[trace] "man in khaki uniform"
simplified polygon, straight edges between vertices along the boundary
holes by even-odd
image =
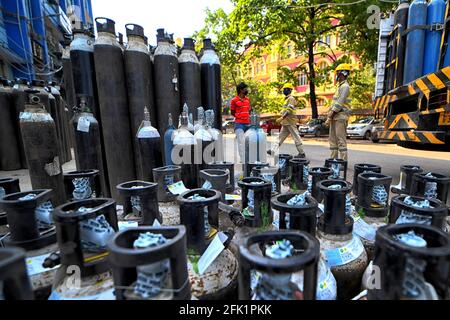
[[[329,140],[332,159],[340,159],[348,161],[347,138],[347,129],[351,106],[350,108],[351,99],[349,99],[350,93],[350,87],[347,81],[352,67],[348,64],[341,64],[336,69],[337,80],[339,84],[337,91],[333,98],[333,102],[328,114],[326,125],[330,127],[330,131]]]
[[[293,84],[287,83],[283,88],[283,92],[286,97],[285,104],[283,107],[282,115],[283,116],[276,121],[282,125],[282,128],[279,138],[279,144],[276,151],[269,151],[268,153],[274,156],[290,134],[293,138],[298,152],[298,157],[303,158],[307,157],[303,149],[303,144],[297,127],[298,119],[296,114],[297,110],[298,103],[296,99],[292,96],[292,92],[294,88]]]

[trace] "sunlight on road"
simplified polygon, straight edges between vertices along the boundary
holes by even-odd
[[[379,154],[386,154],[390,155],[397,154],[403,157],[418,157],[427,159],[444,160],[450,161],[450,152],[443,152],[419,150],[416,150],[404,148],[392,143],[390,144],[385,144],[381,143],[375,144],[370,141],[358,140],[354,139],[352,140],[348,140],[348,150],[369,152]],[[306,146],[321,146],[328,149],[329,147],[328,141],[326,137],[322,138],[303,138],[303,144]],[[268,141],[272,143],[276,142],[278,138],[275,136],[268,137]],[[228,139],[233,139],[235,138],[234,134],[223,135]],[[293,144],[292,138],[288,138],[286,141],[287,144]]]

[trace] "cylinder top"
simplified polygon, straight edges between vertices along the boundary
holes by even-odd
[[[191,50],[195,51],[195,43],[194,39],[190,38],[185,38],[184,41],[184,45],[182,49],[185,50]]]
[[[320,255],[320,246],[318,240],[312,236],[304,232],[292,231],[285,231],[281,232],[268,232],[256,234],[249,237],[245,240],[244,244],[239,247],[239,256],[251,269],[255,269],[262,272],[273,272],[276,270],[277,273],[289,273],[296,272],[317,262]],[[281,260],[276,260],[255,253],[251,248],[256,244],[262,245],[288,239],[293,245],[295,249],[300,251],[303,253]]]
[[[109,260],[115,265],[128,268],[131,266],[138,266],[161,261],[161,255],[165,258],[170,258],[178,254],[177,250],[178,246],[182,246],[186,235],[186,230],[185,226],[173,226],[157,228],[150,227],[138,228],[131,228],[118,233],[109,241],[108,246],[110,253]],[[156,234],[162,234],[168,241],[164,244],[159,246],[142,249],[134,249],[133,246],[134,241],[139,237],[139,235],[146,232],[150,232]]]
[[[125,24],[126,32],[127,37],[134,36],[143,37],[141,38],[145,39],[144,29],[142,26],[135,24]]]
[[[103,32],[108,33],[115,35],[115,21],[108,18],[100,17],[99,17],[95,19],[98,33],[99,32]]]
[[[73,35],[78,34],[85,34],[92,37],[94,36],[94,32],[93,27],[87,28],[82,24],[81,25],[79,28],[73,28],[72,31]]]
[[[206,50],[213,50],[214,48],[212,42],[212,40],[208,38],[209,39],[204,39],[203,42],[204,46],[203,49]]]
[[[45,87],[45,81],[36,79],[32,80],[32,85],[34,86],[41,87]]]
[[[157,29],[157,42],[163,42],[161,41],[168,42],[168,40],[166,36],[165,29],[163,28],[159,28],[161,29]]]
[[[450,256],[450,237],[443,231],[431,226],[412,224],[405,224],[403,225],[390,225],[380,228],[377,233],[376,242],[380,248],[382,247],[392,251],[396,251],[399,253],[407,254],[416,258],[426,259],[430,257]],[[428,245],[426,248],[416,247],[400,242],[397,237],[399,235],[404,234],[413,231],[417,234],[421,235]]]

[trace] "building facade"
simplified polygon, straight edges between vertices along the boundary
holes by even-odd
[[[9,79],[23,78],[30,81],[34,79],[53,80],[58,80],[61,75],[62,64],[61,59],[64,48],[71,42],[72,26],[82,23],[86,26],[93,26],[93,16],[91,0],[0,0],[0,76]]]
[[[240,68],[239,73],[240,77],[265,82],[263,83],[279,81],[279,70],[283,68],[294,70],[301,65],[306,70],[297,72],[295,85],[296,87],[294,94],[297,98],[306,108],[302,113],[310,113],[310,103],[309,98],[310,88],[307,73],[308,68],[307,63],[307,57],[296,52],[294,43],[288,42],[281,45],[274,46],[266,53],[257,58],[252,59],[245,67]],[[330,69],[334,62],[345,56],[349,56],[353,65],[358,65],[359,61],[356,55],[347,53],[341,50],[339,45],[342,37],[341,33],[337,32],[332,34],[322,37],[315,49],[316,50],[315,63],[318,71],[327,70],[326,79],[323,85],[316,86],[316,91],[319,114],[325,114],[331,102],[336,89],[334,75],[334,71]]]

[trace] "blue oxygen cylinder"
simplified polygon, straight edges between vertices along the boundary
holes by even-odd
[[[164,138],[164,165],[167,166],[172,166],[173,164],[172,155],[172,151],[174,147],[173,140],[173,136],[176,129],[174,125],[173,126],[173,121],[171,113],[169,113],[168,118],[168,127],[165,133]]]
[[[423,67],[423,73],[424,75],[436,72],[439,68],[440,47],[442,39],[443,30],[438,31],[436,30],[432,31],[428,30],[426,32],[425,49]],[[445,19],[446,4],[444,0],[433,0],[428,4],[427,15],[427,24],[430,25],[443,24]]]
[[[422,76],[424,55],[425,35],[425,30],[418,29],[408,33],[406,44],[406,51],[404,69],[404,79],[403,84],[406,85]],[[410,6],[408,20],[408,29],[409,29],[415,26],[422,26],[427,24],[427,0],[414,0]]]

